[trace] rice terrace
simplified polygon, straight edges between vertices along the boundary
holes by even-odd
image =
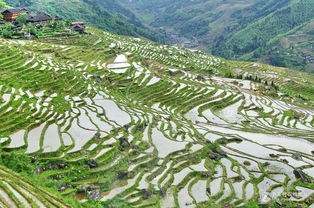
[[[253,62],[230,61],[195,50],[162,44],[143,39],[117,35],[87,26],[85,33],[57,37],[41,36],[33,40],[19,39],[0,39],[0,208],[61,207],[155,207],[165,208],[182,207],[227,208],[236,207],[250,208],[257,207],[314,207],[314,88],[314,76],[310,74]]]

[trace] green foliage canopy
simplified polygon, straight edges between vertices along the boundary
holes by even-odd
[[[28,15],[26,14],[22,14],[24,15],[21,15],[15,19],[14,24],[17,25],[22,25],[26,24],[28,17]]]

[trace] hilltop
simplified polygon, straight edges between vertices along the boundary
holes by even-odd
[[[143,39],[121,36],[88,27],[85,35],[27,41],[2,39],[0,43],[0,102],[0,152],[1,192],[0,203],[1,207],[96,207],[213,207],[257,207],[261,204],[268,207],[306,207],[313,204],[313,164],[314,96],[313,91],[314,75],[257,63],[230,61],[198,51],[151,42]]]

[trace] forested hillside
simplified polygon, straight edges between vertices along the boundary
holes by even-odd
[[[147,24],[153,27],[166,29],[167,33],[173,38],[168,42],[182,45],[188,47],[201,49],[205,51],[228,58],[244,60],[259,61],[279,66],[288,67],[305,71],[313,72],[314,57],[311,51],[313,35],[312,33],[302,32],[302,28],[307,25],[306,29],[308,32],[314,29],[310,23],[314,17],[314,1],[310,0],[209,0],[197,0],[193,1],[183,0],[158,0],[153,2],[148,0],[118,0],[137,14],[140,19]],[[293,34],[293,40],[290,38]],[[284,44],[288,41],[290,44]],[[297,39],[301,41],[294,41]]]
[[[203,43],[207,46],[214,41],[217,37],[224,36],[235,30],[243,28],[248,24],[259,18],[267,15],[289,4],[290,1],[282,0],[234,0],[230,1],[215,0],[211,1],[205,0],[198,0],[194,1],[182,0],[158,0],[153,2],[146,0],[137,0],[133,1],[125,0],[118,0],[134,11],[145,23],[155,27],[164,27],[171,33],[176,33],[177,36],[188,38],[194,38]]]
[[[162,41],[160,36],[142,25],[138,19],[127,9],[117,3],[113,0],[61,0],[57,1],[47,0],[6,0],[7,4],[14,7],[25,7],[33,10],[34,11],[46,11],[52,14],[59,15],[67,19],[74,20],[78,20],[85,21],[91,26],[97,27],[101,29],[123,35],[126,35],[142,37],[157,41]]]
[[[266,16],[236,32],[225,36],[222,40],[217,41],[217,44],[214,50],[215,53],[226,57],[240,57],[243,59],[257,58],[266,54],[277,41],[288,34],[294,32],[299,29],[300,26],[311,21],[314,17],[314,1],[310,0],[301,0],[297,1],[294,1],[288,6],[278,10]]]

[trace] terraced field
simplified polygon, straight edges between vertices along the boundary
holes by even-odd
[[[314,79],[311,75],[254,63],[231,62],[196,51],[157,44],[143,40],[124,37],[91,29],[91,35],[67,39],[50,39],[39,41],[22,41],[2,40],[0,50],[0,98],[0,131],[1,155],[20,154],[31,158],[30,166],[35,170],[27,177],[41,184],[40,192],[34,190],[36,186],[6,168],[0,168],[0,207],[166,207],[253,207],[257,205],[289,207],[314,207],[314,189],[313,185],[314,167],[314,133],[314,114],[312,94],[307,92],[298,96],[286,86],[293,84],[298,87],[313,85]],[[73,206],[66,203],[67,198],[79,202]],[[51,191],[61,192],[62,197],[55,197],[46,187]]]
[[[1,179],[0,188],[0,206],[3,207],[62,207],[72,207],[59,199],[55,196],[33,184],[5,168],[0,167],[0,174]]]

